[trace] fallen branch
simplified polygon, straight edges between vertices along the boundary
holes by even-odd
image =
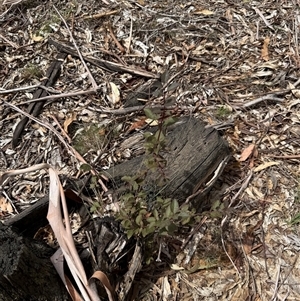
[[[57,57],[50,66],[47,71],[46,78],[42,83],[43,86],[49,87],[54,85],[60,74],[61,69],[61,65],[68,54],[63,53],[59,53]],[[19,138],[20,138],[25,127],[29,120],[30,119],[26,116],[18,123],[13,134],[12,145],[14,149],[17,146]],[[35,117],[39,115],[43,109],[44,103],[43,101],[36,101],[38,102],[32,103],[28,106],[27,113]],[[47,95],[47,91],[41,88],[36,90],[33,97],[36,99],[38,99]]]
[[[21,103],[19,105],[27,104],[32,103],[38,102],[40,101],[51,100],[49,103],[58,99],[62,98],[78,96],[83,95],[88,95],[97,93],[93,89],[92,90],[88,90],[84,91],[83,90],[77,91],[72,92],[64,93],[42,97],[36,99],[32,99]]]
[[[300,155],[268,155],[268,157],[271,157],[281,159],[300,159]]]
[[[22,91],[32,90],[33,89],[40,88],[52,93],[58,94],[62,93],[50,87],[47,87],[41,84],[36,84],[36,85],[20,87],[12,89],[7,90],[5,89],[1,89],[0,87],[0,94],[7,94],[14,93]],[[37,101],[39,100],[35,100],[35,102]],[[27,101],[26,103],[28,103]],[[23,104],[22,102],[21,104]]]
[[[282,98],[277,97],[279,96],[283,96],[292,91],[300,84],[300,79],[299,79],[293,84],[293,88],[286,89],[281,91],[277,91],[257,98],[245,103],[231,105],[235,108],[248,108],[259,103],[263,101],[269,100],[277,102],[282,102],[285,100]]]
[[[105,60],[93,58],[91,57],[83,56],[83,59],[88,62],[96,66],[112,72],[124,72],[148,78],[158,78],[161,76],[157,74],[156,74],[134,67],[125,66],[114,62],[112,62]],[[78,56],[77,52],[71,47],[61,42],[56,41],[52,39],[47,40],[51,45],[55,46],[58,50],[76,56]]]
[[[100,13],[94,15],[86,16],[79,17],[78,19],[88,20],[93,19],[101,18],[107,16],[109,16],[115,14],[119,12],[119,10],[114,10],[112,11],[111,11]]]
[[[63,22],[71,38],[73,44],[82,63],[87,72],[92,85],[94,90],[96,91],[98,87],[98,86],[91,73],[84,60],[80,51],[72,34],[72,33],[69,28],[65,20],[59,12],[55,6],[54,4],[53,6],[59,16]]]

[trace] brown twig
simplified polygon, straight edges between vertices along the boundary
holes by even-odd
[[[102,113],[117,115],[124,115],[136,112],[142,111],[146,108],[155,109],[159,109],[174,110],[178,108],[178,106],[176,105],[167,106],[161,105],[154,105],[150,106],[146,105],[139,105],[141,106],[126,107],[128,108],[113,109],[99,108],[88,107],[90,110]],[[187,110],[191,108],[186,106],[184,107],[180,107],[180,109],[185,110]]]
[[[68,143],[71,143],[72,140],[71,139],[62,127],[55,116],[51,114],[49,116],[52,118],[59,128],[62,133],[66,138],[68,141]]]
[[[300,155],[268,155],[266,156],[280,159],[300,159]]]
[[[36,84],[36,85],[20,87],[12,89],[7,90],[3,89],[0,88],[0,94],[7,94],[14,93],[22,91],[30,90],[34,89],[39,88],[43,89],[51,93],[60,94],[61,92],[56,90],[51,87],[47,87],[41,84]],[[29,102],[23,102],[25,103],[20,103],[20,105],[22,104],[26,104]],[[37,101],[37,99],[34,100]]]
[[[101,17],[109,16],[115,14],[119,12],[119,10],[115,10],[111,11],[100,13],[94,15],[88,16],[84,16],[78,18],[80,19],[87,20],[92,19],[103,18]]]
[[[126,66],[113,62],[101,59],[85,56],[83,56],[84,60],[100,68],[114,72],[124,72],[147,78],[159,78],[160,76],[159,74],[155,74],[141,69],[136,67]],[[49,38],[48,41],[49,44],[53,45],[58,48],[58,50],[62,51],[75,56],[78,56],[77,52],[71,47],[61,42],[59,42]]]
[[[110,33],[110,34],[116,45],[123,54],[127,52],[126,51],[125,49],[120,43],[117,39],[113,31],[111,24],[108,24],[107,27]]]
[[[83,65],[87,72],[93,88],[96,91],[98,87],[98,86],[92,75],[83,58],[80,51],[72,34],[72,33],[69,28],[65,20],[59,12],[55,6],[54,4],[53,6],[54,8],[57,13],[63,22],[68,31],[71,38],[73,44]]]
[[[289,92],[293,91],[300,83],[300,78],[293,84],[293,88],[291,88],[279,91],[276,91],[272,93],[264,95],[260,97],[254,99],[248,102],[239,104],[233,104],[232,106],[235,108],[248,108],[259,103],[263,101],[269,100],[277,102],[283,102],[284,100],[284,98],[280,98],[276,96],[283,96]]]
[[[94,89],[85,91],[81,90],[76,92],[63,93],[54,95],[51,95],[39,98],[26,101],[19,104],[19,105],[31,103],[47,100],[52,99],[50,100],[54,100],[53,101],[57,99],[62,98],[70,97],[84,95],[94,94],[97,93],[93,90]]]
[[[126,54],[129,54],[130,53],[130,49],[132,40],[132,35],[133,25],[133,21],[131,16],[131,18],[130,31],[128,45],[127,49]]]
[[[0,38],[2,39],[7,43],[13,47],[17,49],[20,47],[16,44],[7,39],[7,38],[0,33]]]

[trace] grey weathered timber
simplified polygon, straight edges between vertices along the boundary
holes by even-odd
[[[226,161],[230,154],[228,145],[213,127],[206,127],[205,123],[193,117],[184,117],[172,127],[166,135],[167,145],[166,150],[163,155],[167,162],[165,169],[163,171],[167,180],[165,185],[159,189],[164,195],[177,198],[181,200],[186,198],[193,194],[199,189],[204,188],[205,183],[209,181],[222,162]],[[146,168],[143,162],[148,159],[146,155],[143,155],[117,165],[107,171],[107,173],[113,181],[115,183],[120,186],[120,178],[124,176],[129,176],[141,174]],[[160,170],[153,173],[147,173],[146,180],[146,187],[152,186],[157,191],[155,188],[157,180],[161,175]]]

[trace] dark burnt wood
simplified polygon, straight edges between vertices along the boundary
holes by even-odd
[[[60,75],[61,70],[61,66],[63,62],[67,55],[66,53],[59,53],[57,57],[51,64],[48,69],[46,74],[46,78],[42,81],[42,85],[46,87],[50,87],[54,85]],[[24,117],[17,125],[13,133],[12,146],[14,149],[18,144],[18,142],[26,125],[29,121],[29,117]],[[32,116],[37,117],[41,112],[46,101],[40,101],[29,104],[27,109],[27,113],[31,114]],[[42,88],[38,88],[33,95],[33,99],[37,99],[48,95],[48,92]]]
[[[69,297],[65,288],[49,258],[55,252],[49,247],[43,243],[27,237],[24,237],[17,232],[12,227],[6,226],[0,223],[0,300],[11,301],[25,300],[32,301],[68,301]]]

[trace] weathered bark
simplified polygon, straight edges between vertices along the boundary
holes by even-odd
[[[213,127],[206,127],[202,121],[192,117],[185,117],[176,124],[166,136],[167,144],[166,150],[163,155],[164,158],[167,162],[163,172],[167,180],[163,188],[158,189],[166,195],[180,199],[184,199],[196,192],[197,190],[205,187],[205,185],[214,174],[222,162],[226,162],[229,157],[229,148],[227,144]],[[130,176],[139,174],[146,169],[144,163],[147,159],[146,155],[140,156],[115,166],[107,171],[107,173],[116,185],[121,185],[120,178],[124,176]],[[153,186],[157,185],[157,179],[162,175],[160,170],[153,173],[147,173],[145,181],[147,187],[152,186],[150,189],[158,190]]]
[[[28,301],[66,301],[70,299],[67,292],[50,260],[53,250],[49,247],[42,243],[26,237],[21,236],[20,234],[15,232],[13,228],[0,224],[0,300],[13,301],[25,300]]]

